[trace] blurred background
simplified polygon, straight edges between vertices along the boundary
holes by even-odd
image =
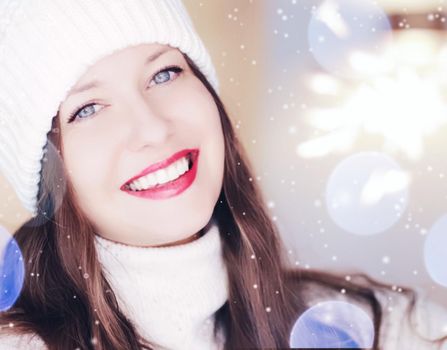
[[[424,290],[435,300],[447,306],[447,68],[446,5],[443,0],[324,0],[237,0],[215,1],[184,0],[196,26],[211,54],[220,78],[220,93],[240,138],[247,150],[256,173],[255,179],[264,191],[265,200],[288,248],[290,264],[304,268],[315,268],[346,273],[365,272],[375,279],[397,286],[408,286]],[[0,225],[11,233],[29,217],[4,178],[0,176]]]

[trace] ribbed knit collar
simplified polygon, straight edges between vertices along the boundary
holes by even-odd
[[[222,349],[223,340],[222,333],[217,339],[213,339],[214,314],[224,304],[228,297],[228,283],[226,267],[222,257],[219,229],[215,221],[210,221],[201,237],[189,243],[167,247],[137,247],[113,242],[97,235],[95,241],[96,248],[107,279],[116,295],[120,306],[125,313],[135,324],[141,335],[156,345],[156,349],[190,349],[199,350]]]

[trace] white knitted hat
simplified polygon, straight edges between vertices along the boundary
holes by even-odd
[[[0,170],[11,184],[23,206],[35,216],[42,160],[52,119],[57,114],[58,108],[68,92],[86,70],[99,59],[125,47],[145,43],[168,44],[187,54],[206,77],[217,92],[218,86],[216,72],[209,55],[197,33],[181,0],[0,0]]]

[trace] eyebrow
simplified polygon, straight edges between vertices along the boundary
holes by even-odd
[[[72,90],[67,96],[67,98],[71,96],[99,86],[102,84],[100,81],[95,80]],[[162,55],[170,51],[172,51],[176,49],[172,47],[168,47],[154,53],[148,56],[144,64],[145,66],[151,63],[156,60]]]

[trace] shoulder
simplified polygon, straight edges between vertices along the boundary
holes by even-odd
[[[378,284],[370,283],[366,280],[359,280],[357,284],[353,279],[351,283],[346,283],[343,277],[326,274],[314,274],[310,271],[302,273],[295,271],[289,274],[285,282],[288,290],[288,296],[299,301],[301,313],[323,302],[330,301],[343,301],[355,305],[364,311],[374,323],[374,308],[371,298],[364,296],[372,296],[377,300],[381,314],[381,324],[378,332],[380,349],[385,350],[397,349],[416,350],[433,350],[438,349],[447,350],[447,313],[447,308],[432,301],[421,291],[416,290],[412,293],[400,292],[400,289],[382,286]],[[349,285],[359,285],[359,288],[349,288]],[[434,340],[446,338],[438,342],[434,342]],[[366,288],[369,292],[365,293]]]
[[[33,350],[46,350],[47,348],[45,344],[41,338],[36,334],[16,334],[11,332],[7,330],[0,329],[0,350]]]
[[[413,298],[402,293],[392,292],[377,291],[376,294],[383,307],[383,318],[381,332],[382,343],[385,349],[400,348],[404,348],[409,350],[430,349],[438,349],[447,350],[447,307],[436,303],[428,298],[425,293],[420,290],[416,290]]]

